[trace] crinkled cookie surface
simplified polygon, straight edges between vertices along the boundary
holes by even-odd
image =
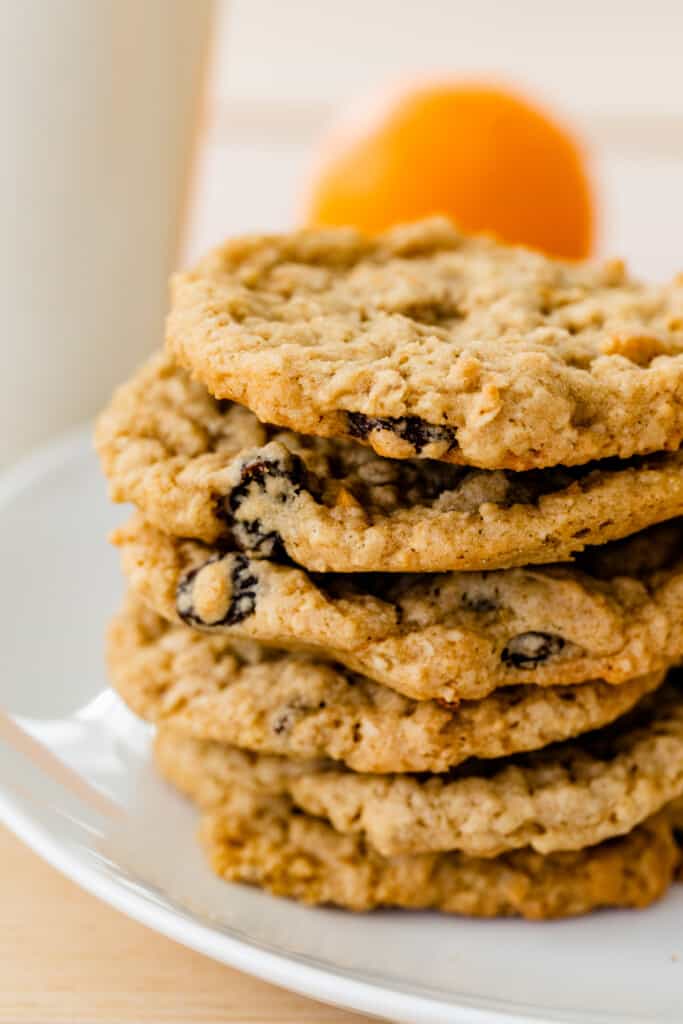
[[[260,419],[307,434],[353,438],[392,458],[431,458],[490,469],[522,469],[585,463],[593,459],[678,448],[683,437],[683,286],[680,279],[659,288],[631,280],[620,262],[598,265],[558,262],[533,251],[499,244],[487,237],[466,237],[445,220],[434,219],[407,225],[369,239],[348,228],[236,239],[211,253],[193,271],[175,276],[167,333],[168,346],[179,363],[193,371],[216,397],[233,399],[252,409]]]

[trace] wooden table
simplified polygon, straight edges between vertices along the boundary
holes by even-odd
[[[246,976],[181,947],[120,914],[78,888],[37,857],[5,830],[0,829],[0,1022],[99,1024],[138,1022],[246,1022],[294,1024],[361,1024],[366,1018],[304,999]]]

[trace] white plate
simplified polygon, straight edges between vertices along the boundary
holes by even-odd
[[[478,922],[426,914],[378,913],[364,916],[298,906],[245,887],[226,885],[210,875],[194,840],[194,811],[153,776],[148,763],[148,732],[107,689],[102,660],[102,632],[122,590],[115,557],[103,538],[123,514],[109,507],[86,433],[77,433],[36,456],[0,481],[1,649],[0,704],[10,715],[0,718],[0,818],[40,854],[83,887],[151,927],[207,955],[275,983],[329,1002],[402,1021],[462,1024],[577,1022],[584,1024],[680,1024],[683,1019],[683,891],[676,891],[662,904],[644,913],[605,913],[565,923]]]

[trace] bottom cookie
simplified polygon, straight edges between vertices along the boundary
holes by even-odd
[[[309,761],[257,754],[215,742],[199,740],[163,726],[157,733],[156,756],[160,765],[171,764],[176,778],[182,772],[205,809],[218,804],[233,787],[249,787],[269,796],[287,796],[304,813],[327,820],[337,832],[360,837],[384,856],[460,851],[472,857],[495,857],[512,850],[530,847],[543,855],[586,848],[625,834],[683,795],[683,677],[677,676],[640,704],[636,711],[603,730],[531,753],[490,762],[469,762],[447,774],[370,774],[351,772],[331,761]]]
[[[326,904],[361,912],[380,907],[427,909],[478,917],[520,917],[537,920],[575,916],[604,907],[643,908],[661,897],[671,883],[680,860],[669,816],[664,812],[646,821],[627,835],[583,850],[543,856],[527,848],[485,860],[455,852],[385,857],[371,849],[361,837],[340,835],[328,823],[296,809],[289,797],[270,797],[249,788],[234,786],[225,791],[222,802],[203,815],[199,834],[213,870],[225,880],[257,885],[275,894],[310,904]],[[160,767],[166,778],[193,799],[199,798],[198,787],[174,760],[160,760]]]

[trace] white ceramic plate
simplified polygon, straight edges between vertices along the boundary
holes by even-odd
[[[84,888],[160,932],[225,963],[318,999],[401,1021],[464,1024],[579,1022],[586,1024],[682,1024],[683,1005],[683,887],[658,906],[644,913],[605,913],[565,923],[478,922],[426,914],[379,913],[363,916],[301,907],[248,888],[224,884],[210,875],[194,840],[194,812],[149,771],[148,732],[107,689],[102,659],[102,633],[122,591],[116,557],[105,542],[105,534],[123,515],[110,507],[86,433],[77,433],[36,456],[0,481],[1,649],[0,704],[7,713],[0,718],[0,818],[40,854]]]

